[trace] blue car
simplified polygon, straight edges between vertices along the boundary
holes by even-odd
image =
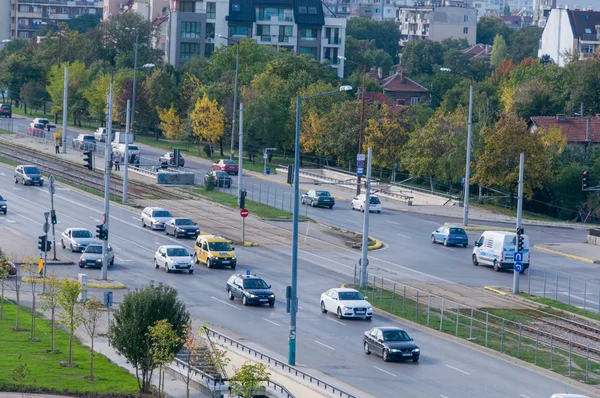
[[[461,245],[467,248],[468,244],[468,236],[464,229],[460,227],[454,226],[443,226],[432,232],[431,239],[432,243],[442,243],[446,246],[451,245]]]

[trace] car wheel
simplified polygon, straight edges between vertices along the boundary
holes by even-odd
[[[389,362],[389,354],[387,349],[384,349],[382,356],[383,361],[385,362]]]
[[[232,265],[231,268],[231,270],[235,270],[236,269],[236,265]]]
[[[501,268],[496,260],[494,260],[493,265],[493,267],[494,271],[499,272],[501,271]]]
[[[305,201],[303,197],[301,200],[301,204],[304,205],[305,205]]]
[[[468,247],[468,244],[463,244],[463,247],[466,248]]]
[[[448,246],[447,239],[444,239],[443,241],[443,245],[447,247]]]
[[[333,207],[333,205],[329,206],[329,209],[332,209]]]
[[[364,209],[362,205],[360,208],[360,210],[363,214],[365,210]]]
[[[364,319],[366,319],[366,321],[371,321],[372,320],[372,316],[368,316]]]
[[[316,206],[315,201],[311,200],[311,207],[315,207]]]
[[[207,268],[211,268],[212,267],[211,260],[209,259],[207,259],[206,264]]]
[[[231,290],[228,289],[228,296],[229,300],[234,300],[235,297],[234,296]]]
[[[61,244],[63,249],[66,249],[66,247],[63,240],[61,238]]]
[[[142,217],[141,221],[142,227],[145,228],[146,226],[144,219]]]
[[[377,211],[377,214],[380,214],[381,212],[382,211]]]
[[[189,270],[190,275],[191,274],[195,273],[194,272],[193,268],[192,270]]]
[[[414,362],[415,363],[419,361],[419,360],[418,356],[417,358],[413,358],[412,362]]]
[[[15,180],[15,184],[18,184],[18,180],[16,176],[14,179]]]
[[[328,312],[323,301],[321,303],[321,312],[325,314]]]
[[[194,253],[193,260],[195,264],[198,264],[199,262],[198,258],[196,254],[197,253]]]
[[[40,184],[40,186],[41,188],[44,184],[42,181]]]
[[[367,342],[364,342],[364,353],[370,356],[371,352],[370,350]]]
[[[84,268],[85,267],[84,264],[79,263],[79,268]]]
[[[435,245],[436,241],[435,237],[433,234],[431,237],[432,244],[433,242]]]
[[[337,316],[339,319],[343,319],[343,317],[342,313],[341,308],[338,307],[337,312]]]
[[[25,187],[26,183],[24,177],[22,180],[22,185],[24,185]]]
[[[165,227],[164,231],[167,236],[169,235],[167,228]]]
[[[75,252],[75,251],[72,244],[70,244],[70,248],[71,252]]]
[[[479,265],[476,254],[473,254],[472,257],[472,262],[474,266],[478,266]]]
[[[109,264],[110,265],[112,265],[110,266],[114,265],[114,258],[112,259],[111,260]]]
[[[159,267],[159,266],[156,260],[154,260],[154,264],[156,269],[160,268]]]
[[[242,298],[242,304],[245,306],[249,305],[248,304],[247,299],[245,295],[243,295]]]
[[[170,270],[167,264],[165,262],[165,267],[164,265],[165,271],[166,273],[170,273]]]

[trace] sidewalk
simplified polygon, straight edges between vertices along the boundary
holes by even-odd
[[[546,252],[559,255],[576,260],[594,264],[600,264],[600,246],[587,243],[546,243],[544,244],[538,244],[533,246],[535,249]]]

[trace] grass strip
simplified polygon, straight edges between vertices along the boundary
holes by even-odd
[[[21,327],[27,330],[17,332],[13,331],[16,319],[16,307],[12,302],[4,301],[4,318],[0,320],[0,345],[2,352],[0,356],[0,391],[22,391],[26,389],[50,389],[62,392],[77,393],[96,393],[131,394],[138,391],[137,379],[126,370],[116,365],[103,355],[96,353],[94,363],[95,380],[90,380],[89,373],[90,353],[89,349],[76,340],[73,347],[73,357],[76,367],[66,367],[60,364],[68,360],[69,334],[57,326],[55,346],[59,353],[49,353],[51,333],[49,321],[39,316],[36,322],[36,336],[40,341],[35,342],[29,341],[31,312],[29,308],[21,307]]]
[[[546,306],[542,311],[551,313],[555,315],[561,316],[563,311],[576,314],[593,320],[600,321],[600,314],[595,312],[590,311],[558,301],[548,298],[544,298],[526,293],[521,292],[518,294],[530,300],[535,302]]]

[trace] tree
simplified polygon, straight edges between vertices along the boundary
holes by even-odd
[[[323,115],[320,121],[323,131],[323,137],[320,151],[326,155],[335,156],[340,166],[346,162],[354,162],[356,156],[358,139],[360,131],[360,123],[361,113],[360,102],[356,101],[345,101],[334,105],[329,113]],[[365,110],[365,120],[370,119],[371,109],[366,107]]]
[[[1,287],[0,306],[0,319],[3,319],[4,311],[5,284],[6,279],[9,278],[10,274],[11,267],[8,259],[0,248],[0,283]]]
[[[102,16],[101,14],[85,14],[75,18],[67,20],[67,25],[70,30],[76,31],[80,33],[84,33],[89,30],[95,28],[100,23]]]
[[[187,362],[190,364],[196,362],[200,357],[201,348],[202,348],[199,340],[191,325],[186,325],[184,330],[183,343],[183,349],[186,355]],[[192,373],[192,369],[188,365],[187,370],[186,381],[186,398],[190,398],[190,385]]]
[[[69,344],[68,367],[73,366],[73,344],[74,334],[76,330],[80,325],[82,320],[81,308],[78,302],[78,297],[84,289],[78,281],[72,281],[66,278],[60,283],[57,299],[58,304],[61,306],[63,311],[59,315],[59,320],[67,329],[69,333]]]
[[[21,265],[22,269],[26,274],[30,282],[32,297],[31,324],[31,328],[30,341],[40,341],[35,338],[36,298],[37,291],[36,290],[38,279],[39,274],[38,259],[33,256],[25,256]]]
[[[89,336],[91,341],[90,348],[90,380],[94,380],[94,341],[97,334],[97,330],[98,324],[103,313],[103,303],[99,302],[97,298],[93,296],[84,303],[81,320],[85,329]]]
[[[384,51],[396,62],[398,60],[400,32],[396,24],[392,20],[379,21],[375,21],[365,18],[352,18],[347,21],[346,35],[359,40],[374,40],[375,47]]]
[[[543,30],[544,29],[536,26],[529,26],[520,30],[512,36],[510,44],[508,47],[507,57],[517,63],[521,62],[524,58],[537,58],[539,43]]]
[[[178,73],[170,64],[162,68],[156,68],[153,72],[144,82],[145,89],[147,93],[148,103],[148,113],[150,113],[155,120],[152,124],[155,125],[159,123],[159,118],[157,113],[156,115],[157,108],[162,108],[167,109],[173,104],[177,103],[179,99]]]
[[[194,135],[199,140],[203,139],[209,142],[211,149],[211,154],[213,151],[212,145],[217,142],[224,132],[224,113],[222,109],[214,99],[212,102],[206,94],[197,100],[193,111],[190,115],[191,123]]]
[[[492,50],[492,54],[490,57],[490,64],[494,67],[498,66],[506,57],[507,53],[507,47],[506,42],[501,35],[496,35],[493,45]]]
[[[367,120],[368,124],[365,129],[365,138],[363,148],[373,147],[373,164],[381,167],[392,168],[394,163],[398,161],[402,148],[408,140],[409,136],[404,126],[399,122],[398,117],[390,112],[388,106],[383,105],[380,113],[377,118]]]
[[[541,56],[539,61],[542,65],[546,66],[555,63],[549,54],[545,54]]]
[[[229,377],[228,381],[233,392],[239,397],[248,398],[253,397],[259,388],[261,383],[269,380],[270,373],[268,373],[264,364],[260,363],[256,363],[246,362],[238,369],[233,376]]]
[[[111,324],[109,339],[112,345],[136,370],[136,375],[140,392],[150,392],[152,374],[157,365],[151,354],[152,340],[148,332],[150,326],[155,325],[157,321],[165,319],[173,328],[181,340],[185,333],[185,326],[190,322],[190,316],[184,303],[177,298],[177,290],[167,285],[151,283],[144,287],[126,295],[114,314]],[[179,351],[183,345],[180,341],[173,351]]]
[[[16,332],[23,331],[20,324],[20,300],[21,296],[22,272],[22,268],[21,264],[15,264],[16,268],[16,274],[13,280],[16,299],[16,321],[15,328],[12,330]]]
[[[47,277],[46,288],[45,292],[42,293],[40,297],[43,310],[47,311],[49,310],[51,315],[50,319],[51,327],[51,347],[50,352],[55,354],[55,333],[56,313],[56,309],[58,305],[59,286],[60,282],[55,272],[51,272]]]
[[[48,83],[46,89],[52,101],[55,105],[52,109],[51,113],[58,113],[62,112],[63,99],[64,93],[64,67],[68,67],[68,94],[69,104],[71,104],[77,98],[82,97],[85,89],[83,85],[87,76],[86,67],[84,63],[80,61],[76,61],[71,64],[66,63],[62,64],[60,68],[56,65],[52,67],[48,75]],[[73,111],[71,107],[69,106],[69,110]]]
[[[510,41],[511,35],[512,35],[511,28],[508,27],[502,19],[496,16],[482,16],[479,20],[477,26],[477,35],[476,42],[482,44],[487,44],[492,45],[497,35],[503,36],[506,41]]]
[[[158,127],[162,131],[166,138],[174,140],[179,140],[183,134],[184,128],[184,124],[178,114],[173,104],[172,103],[169,109],[160,108],[156,108],[161,122]]]
[[[278,55],[271,47],[259,44],[256,40],[250,39],[241,39],[239,46],[239,55],[238,78],[240,87],[249,84],[255,76],[263,72],[267,69],[267,65],[278,56],[284,57],[286,53]],[[237,46],[221,46],[216,49],[210,58],[210,62],[207,66],[205,73],[207,80],[213,82],[221,81],[234,85],[236,64]],[[232,97],[229,101],[233,101]]]
[[[30,113],[32,107],[37,106],[45,101],[47,95],[45,89],[36,81],[30,81],[25,83],[21,89],[20,96],[21,101],[24,105],[24,111],[27,112],[27,106],[31,107],[30,108]]]
[[[150,353],[155,363],[159,368],[159,396],[164,396],[164,377],[162,377],[162,368],[172,362],[177,352],[181,339],[170,323],[165,319],[158,321],[152,326],[149,326],[149,332],[151,343]]]
[[[90,114],[101,120],[105,120],[107,105],[107,99],[110,83],[110,74],[102,73],[91,82],[89,87],[83,90],[83,96],[88,101]]]
[[[403,49],[401,59],[401,64],[405,66],[407,74],[410,76],[415,76],[421,74],[432,74],[434,70],[439,70],[439,66],[443,64],[443,48],[441,44],[437,42],[429,40],[422,40],[420,41],[406,43]]]

